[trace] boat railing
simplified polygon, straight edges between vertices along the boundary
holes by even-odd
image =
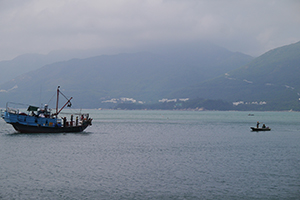
[[[7,102],[6,105],[6,111],[9,113],[15,114],[19,114],[19,109],[17,108],[24,108],[22,107],[26,108],[27,106],[26,104],[11,102]]]
[[[19,112],[19,110],[17,109],[7,107],[6,111],[9,113],[16,114],[20,113]]]

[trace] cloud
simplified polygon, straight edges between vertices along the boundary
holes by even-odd
[[[0,1],[0,33],[1,37],[0,60],[10,58],[25,53],[47,53],[53,50],[62,49],[89,49],[93,48],[108,49],[132,49],[154,44],[208,40],[232,50],[254,55],[258,55],[272,48],[299,41],[300,37],[299,27],[300,23],[300,3],[295,0],[282,1],[278,0],[269,1],[251,0],[228,0],[220,1],[198,0],[113,0],[109,1],[93,0],[86,1],[82,0],[30,0],[24,1],[20,0]]]

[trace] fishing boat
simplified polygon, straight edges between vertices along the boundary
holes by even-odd
[[[268,127],[264,128],[250,127],[252,130],[253,131],[269,131],[272,129]]]
[[[29,105],[27,108],[27,112],[21,112],[17,109],[10,106],[11,105],[16,105],[16,103],[8,102],[4,111],[1,111],[1,116],[5,122],[12,125],[17,132],[22,133],[71,133],[80,132],[84,131],[87,127],[92,125],[92,119],[90,118],[88,113],[75,113],[70,115],[70,121],[67,121],[67,117],[60,117],[60,113],[66,106],[71,108],[71,102],[72,98],[67,98],[60,90],[60,86],[58,86],[56,94],[57,98],[56,103],[56,109],[54,113],[52,113],[47,104],[42,108],[35,106]],[[59,96],[61,94],[68,100],[60,109],[58,108]]]

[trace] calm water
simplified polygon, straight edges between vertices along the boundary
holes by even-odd
[[[90,110],[90,115],[94,118],[92,127],[88,128],[85,132],[78,134],[15,134],[13,128],[1,119],[0,142],[0,199],[300,199],[300,112],[252,112],[255,116],[248,116],[248,112],[204,112],[182,111],[106,111]],[[256,126],[256,120],[272,128],[271,132],[250,132],[250,126]]]

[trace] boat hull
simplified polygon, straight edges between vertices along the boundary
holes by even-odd
[[[253,130],[251,131],[269,131],[272,129],[270,128],[263,128],[249,127]]]
[[[26,125],[18,123],[11,123],[11,124],[17,132],[22,133],[72,133],[81,132],[85,130],[88,126],[88,124],[79,126],[60,127],[39,126]]]

